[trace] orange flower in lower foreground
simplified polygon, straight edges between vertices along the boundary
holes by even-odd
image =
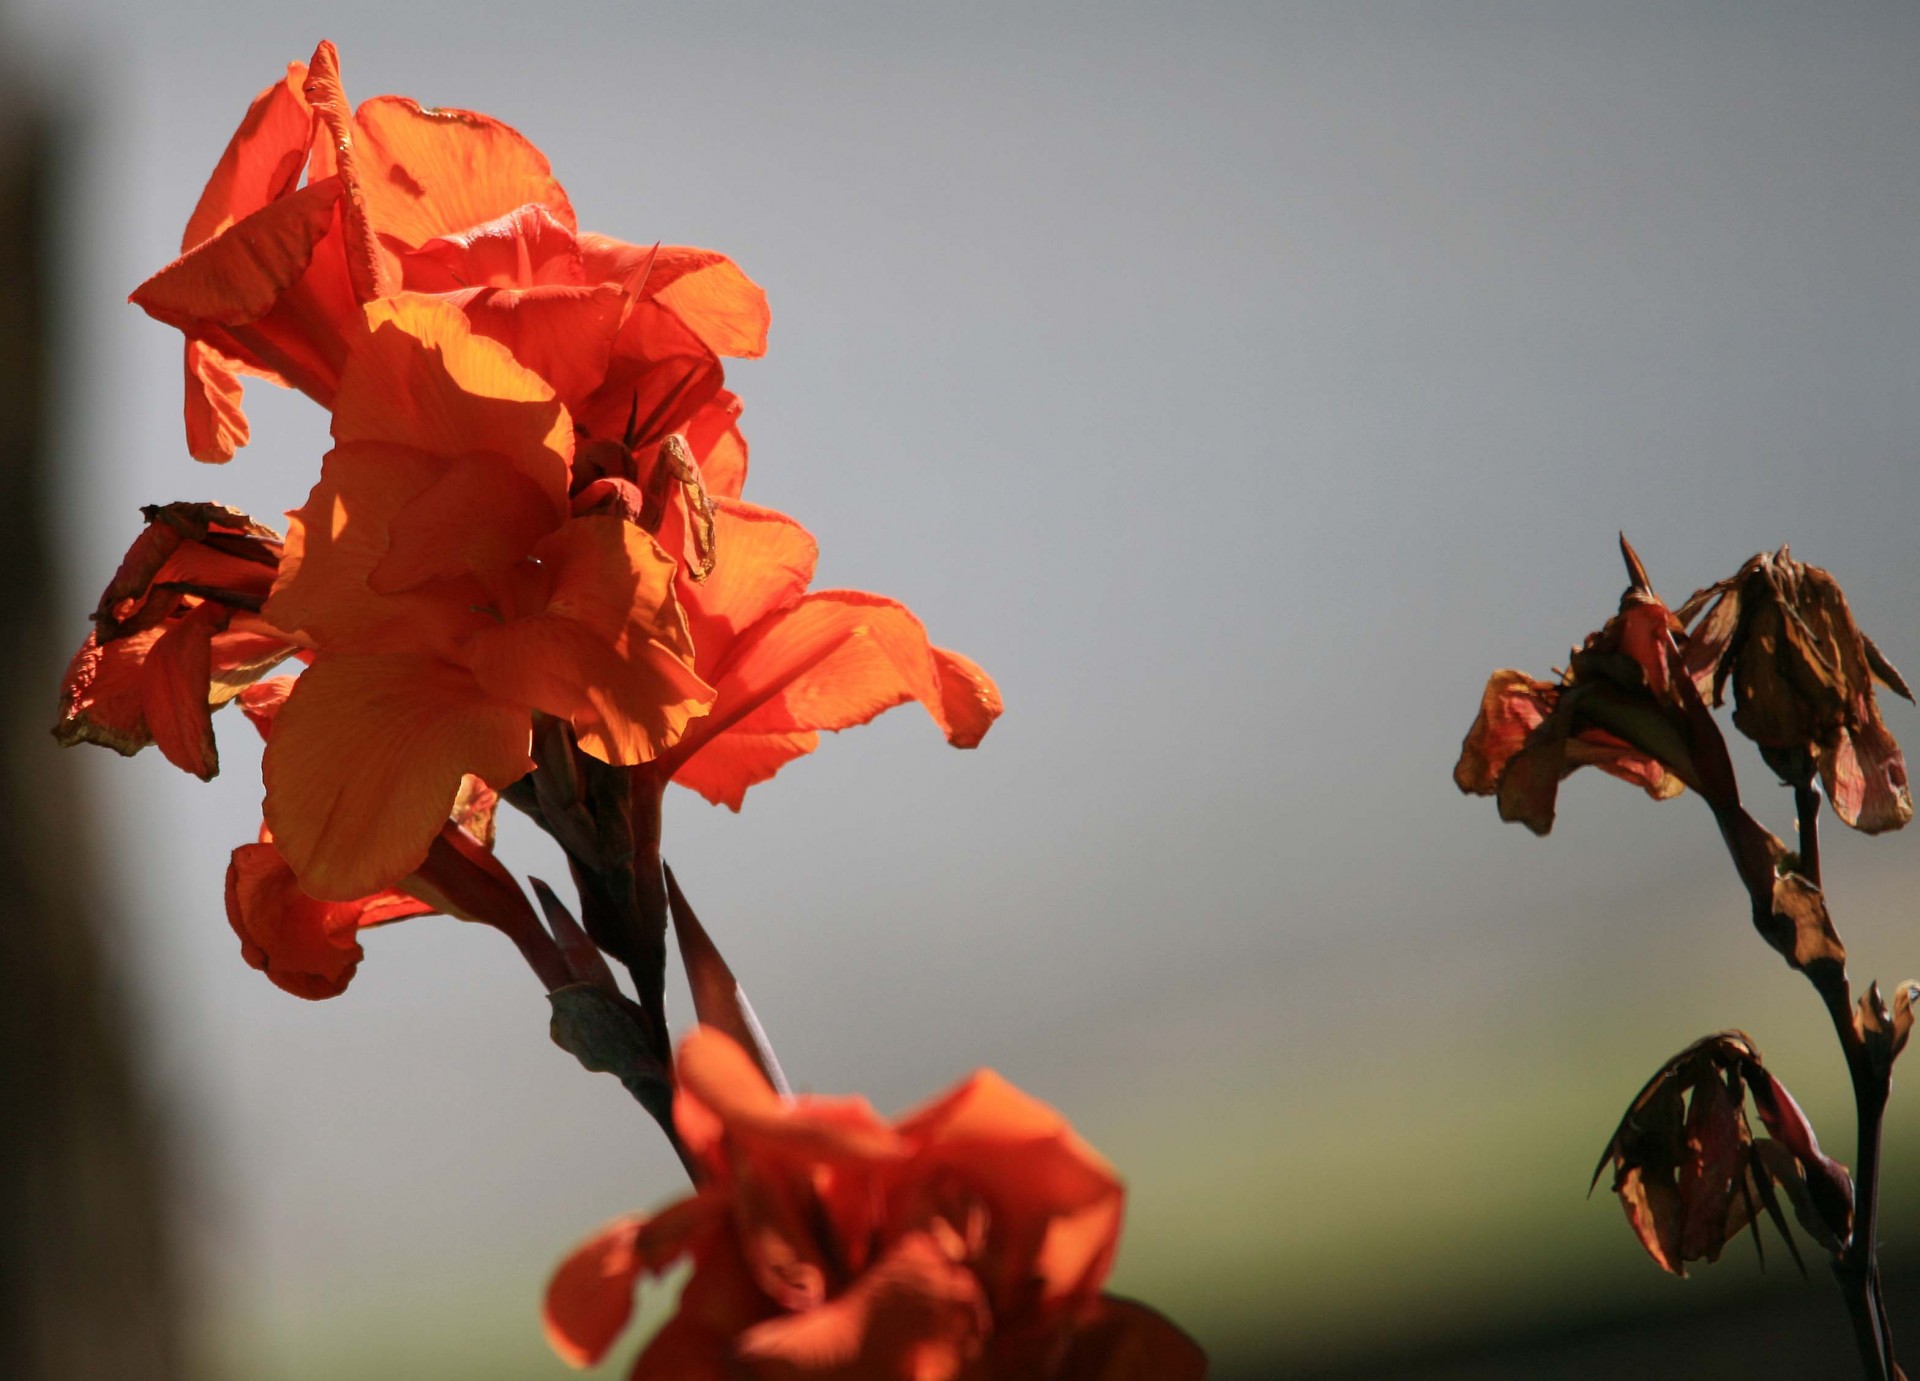
[[[1181,1331],[1145,1306],[1099,1293],[1115,1254],[1124,1203],[1121,1181],[1057,1113],[985,1070],[890,1126],[861,1099],[779,1098],[740,1046],[704,1027],[681,1045],[674,1117],[699,1176],[699,1192],[653,1216],[618,1219],[572,1252],[552,1278],[544,1311],[549,1341],[576,1367],[596,1364],[627,1327],[637,1280],[687,1257],[693,1266],[676,1314],[643,1350],[630,1373],[635,1381],[792,1377],[862,1381],[1184,1381],[1206,1375],[1205,1355]]]

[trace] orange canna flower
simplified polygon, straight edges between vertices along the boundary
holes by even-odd
[[[468,774],[500,790],[527,772],[533,712],[568,720],[585,752],[616,765],[650,761],[674,743],[713,696],[693,670],[693,647],[673,590],[675,564],[647,532],[615,515],[570,516],[572,421],[549,387],[444,301],[406,294],[368,306],[369,336],[348,356],[334,405],[334,446],[306,506],[296,511],[264,618],[313,648],[312,665],[295,685],[265,753],[266,823],[304,891],[320,900],[349,902],[391,886],[420,866]]]
[[[186,227],[181,257],[136,289],[131,300],[186,335],[186,420],[190,453],[203,461],[226,461],[248,440],[239,376],[247,372],[296,388],[331,407],[349,353],[364,330],[361,305],[405,290],[443,294],[553,386],[588,435],[627,445],[684,430],[698,459],[723,475],[744,474],[745,448],[737,430],[738,400],[723,390],[719,356],[763,354],[767,322],[765,295],[726,258],[712,251],[662,246],[645,249],[578,232],[574,210],[543,154],[511,127],[474,112],[424,109],[410,99],[384,95],[350,107],[332,44],[321,42],[309,68],[297,63],[257,97],[229,143]]]
[[[282,547],[278,534],[238,512],[212,504],[179,503],[142,509],[148,525],[130,548],[92,615],[95,625],[67,669],[55,735],[64,745],[93,741],[129,756],[152,743],[174,764],[206,780],[217,773],[219,763],[210,714],[297,650],[296,643],[257,616],[277,571]]]
[[[818,548],[806,530],[782,513],[722,497],[714,501],[714,543],[722,555],[707,580],[696,582],[683,565],[678,590],[692,629],[698,673],[714,687],[713,709],[660,758],[660,770],[714,802],[739,810],[746,790],[816,747],[820,733],[862,724],[895,705],[918,699],[955,747],[975,747],[1002,711],[999,690],[983,670],[962,655],[930,645],[920,621],[899,602],[859,591],[809,591]]]
[[[987,1071],[890,1126],[860,1099],[779,1098],[742,1048],[710,1028],[699,1028],[680,1047],[674,1118],[699,1175],[699,1192],[654,1216],[617,1219],[570,1254],[553,1276],[544,1307],[549,1342],[573,1366],[596,1364],[625,1330],[637,1281],[686,1257],[693,1264],[677,1312],[641,1353],[630,1372],[635,1381],[669,1378],[806,1377],[861,1381],[1086,1381],[1134,1378],[1181,1381],[1205,1375],[1205,1356],[1180,1330],[1146,1307],[1099,1293],[1115,1254],[1124,1201],[1120,1180],[1057,1113]]]

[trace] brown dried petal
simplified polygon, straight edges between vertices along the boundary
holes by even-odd
[[[1724,1244],[1746,1223],[1745,1202],[1737,1191],[1746,1171],[1746,1148],[1751,1138],[1739,1100],[1738,1084],[1731,1092],[1725,1079],[1710,1074],[1695,1084],[1685,1124],[1685,1155],[1681,1166],[1680,1195],[1682,1206],[1681,1259],[1716,1261]]]
[[[1791,967],[1803,971],[1822,961],[1845,965],[1845,949],[1832,923],[1820,890],[1799,874],[1787,873],[1776,877],[1773,885],[1772,912],[1769,924],[1762,929],[1763,937],[1784,956]]]

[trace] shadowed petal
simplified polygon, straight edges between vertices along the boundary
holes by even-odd
[[[245,217],[292,191],[307,161],[314,120],[302,91],[307,68],[297,62],[289,64],[284,78],[259,92],[230,140],[187,223],[180,247],[183,254]]]
[[[266,822],[305,891],[319,899],[349,901],[389,887],[419,867],[457,798],[463,775],[471,773],[499,791],[529,771],[530,713],[524,706],[504,704],[485,695],[469,671],[425,656],[400,653],[376,656],[323,655],[300,677],[279,714],[264,759]]]
[[[346,903],[314,900],[299,888],[293,872],[272,842],[240,846],[233,853],[226,880],[226,909],[230,924],[241,941],[243,958],[285,991],[314,1001],[343,993],[364,955],[356,936],[362,928],[431,912],[431,906],[401,892],[388,891]]]

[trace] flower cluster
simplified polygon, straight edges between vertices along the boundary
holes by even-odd
[[[568,196],[535,146],[496,119],[384,95],[351,107],[330,43],[254,100],[188,221],[180,257],[135,290],[133,301],[185,335],[187,443],[196,458],[224,462],[249,438],[238,381],[249,374],[302,390],[331,411],[333,446],[286,536],[213,504],[157,507],[107,591],[67,679],[57,735],[132,752],[150,743],[202,778],[218,770],[210,713],[289,658],[305,664],[263,718],[266,836],[237,853],[228,897],[248,950],[339,948],[342,907],[391,920],[390,890],[410,893],[466,782],[504,793],[533,773],[535,731],[548,719],[563,727],[567,752],[681,783],[731,807],[819,738],[917,699],[956,746],[976,745],[1001,710],[994,683],[967,658],[934,646],[904,606],[860,591],[809,591],[815,544],[792,518],[742,501],[748,454],[720,357],[762,354],[769,320],[764,295],[728,258],[710,250],[632,245],[580,231]],[[300,967],[288,986],[307,995],[339,990]]]
[[[250,374],[305,393],[330,413],[332,445],[285,535],[213,503],[151,507],[66,676],[56,736],[133,753],[150,744],[202,779],[218,772],[212,712],[234,700],[265,739],[261,832],[231,854],[225,906],[244,959],[282,989],[313,1000],[343,993],[363,958],[362,930],[431,911],[493,926],[513,941],[550,995],[553,1039],[590,1069],[613,1072],[660,1123],[697,1180],[696,1196],[648,1223],[618,1224],[561,1270],[549,1311],[555,1345],[574,1361],[602,1353],[624,1324],[636,1273],[687,1255],[696,1267],[680,1317],[646,1350],[639,1373],[931,1378],[1201,1376],[1205,1361],[1189,1340],[1151,1311],[1100,1295],[1120,1231],[1120,1181],[1053,1113],[986,1073],[894,1127],[856,1103],[793,1099],[739,985],[663,863],[662,797],[672,781],[729,807],[833,732],[915,700],[956,747],[976,746],[1002,710],[995,683],[894,601],[860,591],[811,589],[817,547],[797,521],[742,499],[748,452],[721,360],[764,353],[769,317],[762,291],[721,253],[586,234],[540,150],[496,119],[386,95],[351,106],[331,44],[256,97],[189,218],[179,258],[138,287],[132,301],[183,334],[187,449],[202,462],[227,462],[250,440],[240,381]],[[520,809],[560,845],[577,889],[579,917],[538,879],[528,891],[491,853],[500,804]],[[702,1028],[673,1061],[664,998],[668,933],[676,938]]]

